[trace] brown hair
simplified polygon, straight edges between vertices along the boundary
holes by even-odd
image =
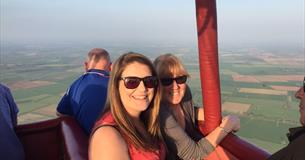
[[[187,71],[180,60],[175,56],[172,54],[168,53],[163,55],[162,55],[156,58],[154,62],[154,65],[156,69],[157,73],[158,74],[160,78],[168,78],[174,75],[171,74],[177,73],[175,74],[181,75],[185,75],[189,76],[188,72]]]
[[[117,125],[123,136],[129,138],[127,139],[137,147],[147,150],[156,150],[156,145],[151,143],[151,142],[144,139],[140,134],[133,123],[122,103],[119,92],[119,83],[121,76],[127,65],[136,62],[143,64],[148,66],[152,73],[152,76],[157,76],[156,72],[151,61],[143,55],[136,53],[130,52],[120,56],[115,62],[112,69],[110,78],[108,86],[108,95],[106,104],[103,114],[110,110],[114,118]],[[157,142],[162,139],[161,133],[160,131],[159,112],[161,96],[160,84],[154,90],[154,95],[152,100],[147,109],[141,113],[140,117],[143,121],[146,128],[148,132],[152,138],[153,142]]]

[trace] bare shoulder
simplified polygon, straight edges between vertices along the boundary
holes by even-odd
[[[106,160],[110,159],[115,160],[128,160],[129,158],[127,145],[121,134],[120,134],[118,130],[111,126],[103,126],[96,130],[91,139],[89,149],[89,156],[91,160],[95,160],[96,159],[101,160],[105,159]]]

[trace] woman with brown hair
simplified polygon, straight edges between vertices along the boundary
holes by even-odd
[[[188,160],[191,159],[198,160],[202,159],[214,150],[214,149],[228,133],[239,130],[240,125],[239,118],[232,116],[228,116],[224,117],[220,126],[205,137],[200,132],[196,123],[197,120],[204,120],[203,109],[195,107],[192,100],[192,96],[189,88],[186,83],[189,74],[177,57],[171,54],[166,54],[158,57],[154,62],[155,67],[160,78],[162,86],[162,99],[160,111],[161,130],[169,151],[167,159],[184,159]]]
[[[107,100],[103,114],[97,121],[91,135],[89,150],[89,159],[108,160],[143,159],[154,160],[165,159],[165,154],[166,150],[162,140],[159,121],[159,111],[161,95],[161,92],[156,72],[150,60],[141,54],[133,53],[126,53],[119,57],[113,65],[108,86],[108,95]]]

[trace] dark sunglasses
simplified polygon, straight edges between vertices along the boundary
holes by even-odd
[[[173,78],[163,78],[162,77],[161,82],[163,86],[168,86],[172,84],[174,80],[175,80],[177,84],[182,84],[186,82],[187,78],[187,77],[188,76],[184,75],[182,76],[181,76]]]
[[[143,81],[145,87],[148,88],[153,88],[157,87],[158,83],[158,79],[156,77],[152,76],[148,76],[143,78],[135,77],[123,77],[120,79],[124,81],[125,88],[126,87],[128,89],[134,89],[138,87],[141,81]]]

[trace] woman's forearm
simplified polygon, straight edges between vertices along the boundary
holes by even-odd
[[[205,137],[215,148],[225,137],[229,133],[225,128],[221,127],[218,127],[216,128],[209,134]]]

